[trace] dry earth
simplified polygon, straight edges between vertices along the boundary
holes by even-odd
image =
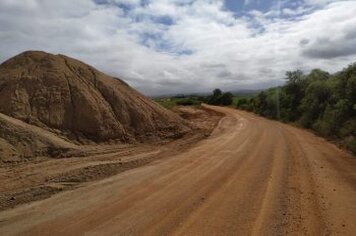
[[[0,112],[9,117],[24,121],[26,123],[59,135],[78,144],[84,144],[108,142],[126,143],[138,141],[157,140],[180,137],[190,131],[182,119],[172,112],[158,105],[138,92],[123,81],[105,74],[82,62],[64,55],[55,55],[39,51],[27,51],[9,59],[0,65]],[[12,130],[13,123],[9,124],[4,119],[0,119],[0,139],[8,141],[4,148],[12,146],[20,157],[23,153],[27,156],[32,150],[36,150],[40,147],[51,147],[51,150],[66,148],[60,143],[54,142],[48,143],[40,137],[30,134],[25,130],[19,129],[24,134],[19,137],[13,135],[19,131],[18,125],[15,130]],[[25,152],[17,143],[25,144],[26,148]],[[22,140],[27,138],[31,140]]]
[[[142,146],[130,154],[130,146],[121,150],[109,150],[107,154],[103,154],[104,147],[97,156],[47,161],[40,161],[36,164],[15,166],[18,176],[1,168],[1,184],[5,181],[21,186],[21,179],[32,180],[43,176],[39,173],[46,169],[54,177],[49,181],[53,187],[72,185],[78,181],[82,187],[60,193],[47,199],[20,206],[0,212],[0,235],[177,235],[356,235],[356,158],[306,131],[230,108],[209,107],[214,110],[225,114],[213,132],[207,139],[201,141],[185,139],[193,145],[188,150],[182,140],[167,146],[163,145],[158,147]],[[105,165],[114,160],[110,158],[104,160],[100,158],[113,153],[117,156],[122,156],[123,163],[132,161],[143,162],[141,166],[101,180],[85,183],[76,177],[84,176],[84,180],[91,180],[91,165],[96,161],[100,162],[103,178],[106,174]],[[145,164],[146,159],[156,152],[162,157]],[[77,169],[88,165],[89,169],[81,174],[76,173]],[[68,169],[69,175],[58,173],[64,167]],[[119,164],[112,168],[115,173],[122,168]]]
[[[147,143],[125,144],[112,144],[76,145],[50,132],[23,122],[0,113],[0,121],[5,118],[7,122],[22,127],[24,131],[32,134],[38,140],[49,143],[54,143],[66,148],[64,157],[59,152],[55,159],[45,155],[41,155],[41,151],[36,153],[40,155],[22,158],[17,158],[8,153],[1,152],[2,162],[0,168],[0,210],[2,210],[33,201],[47,198],[56,193],[80,187],[83,183],[105,178],[133,168],[140,167],[160,158],[176,154],[191,147],[194,143],[205,138],[210,134],[221,118],[223,114],[215,112],[209,109],[195,109],[188,107],[176,107],[175,112],[184,118],[187,123],[194,130],[183,137],[174,141],[164,140]],[[13,136],[24,137],[14,131]]]

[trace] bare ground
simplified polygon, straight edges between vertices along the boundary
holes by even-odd
[[[95,155],[88,157],[41,161],[31,164],[23,164],[0,169],[1,192],[20,191],[34,186],[58,188],[76,188],[55,195],[47,199],[20,206],[0,212],[0,235],[27,234],[32,235],[232,235],[355,235],[356,226],[356,158],[306,131],[240,111],[219,107],[209,107],[214,110],[225,114],[209,137],[203,140],[188,137],[169,144],[157,146],[124,147],[119,150],[110,151],[112,147],[104,147]],[[101,152],[106,148],[110,150],[105,154]],[[139,168],[130,168],[130,163],[134,166]],[[114,174],[109,177],[107,172]]]
[[[191,147],[194,143],[208,137],[223,115],[208,109],[195,109],[187,107],[176,108],[176,112],[190,122],[195,129],[195,132],[187,134],[183,138],[173,141],[168,141],[152,142],[152,144],[118,145],[94,145],[78,146],[68,142],[63,144],[64,140],[56,136],[52,133],[33,126],[28,125],[21,121],[13,118],[2,115],[8,120],[19,125],[26,126],[26,130],[30,130],[37,135],[46,136],[47,140],[53,140],[54,143],[62,142],[61,145],[69,146],[75,150],[74,154],[68,158],[49,158],[45,156],[40,156],[33,158],[26,158],[19,161],[4,157],[5,160],[0,168],[0,210],[14,207],[18,205],[47,198],[57,193],[67,190],[71,190],[76,188],[82,186],[82,183],[103,179],[122,172],[145,165],[153,161],[168,155],[173,155]],[[74,156],[77,152],[80,156]]]

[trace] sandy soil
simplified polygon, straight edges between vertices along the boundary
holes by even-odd
[[[191,131],[180,117],[141,94],[119,78],[115,78],[99,71],[84,62],[62,55],[56,55],[40,51],[26,51],[11,58],[0,64],[0,112],[8,116],[59,134],[70,141],[82,144],[87,144],[108,142],[125,143],[138,141],[143,142],[150,140],[161,140],[179,137]],[[4,135],[2,124],[0,124],[0,137],[9,140],[8,135]],[[10,135],[13,139],[13,130],[5,129]],[[19,123],[15,121],[15,126],[19,129]],[[28,156],[28,152],[20,152]],[[10,142],[16,146],[17,142]],[[21,127],[27,128],[28,124]],[[54,142],[61,146],[62,143]],[[52,137],[49,133],[46,137]],[[40,146],[35,144],[29,146]],[[38,138],[47,138],[42,136]]]
[[[194,144],[190,149],[180,148],[179,143],[173,144],[163,152],[160,149],[165,147],[142,147],[142,152],[127,157],[142,161],[153,152],[158,151],[164,157],[143,164],[138,168],[132,168],[118,174],[93,182],[80,182],[82,187],[56,194],[47,199],[23,205],[0,212],[0,235],[160,235],[330,235],[353,235],[356,231],[356,159],[333,145],[303,130],[230,108],[210,107],[215,110],[226,114],[209,137],[199,142],[193,140],[187,141]],[[42,165],[54,166],[42,168],[52,169],[56,185],[73,184],[73,179],[54,174],[62,167],[62,162],[47,162],[22,167],[41,170]],[[68,158],[67,171],[75,171],[74,165],[85,165],[85,161]],[[18,178],[32,179],[34,175],[22,176],[22,173],[38,173],[34,170],[20,170]],[[7,173],[1,170],[1,179],[16,183],[15,176],[5,177]]]
[[[223,115],[209,109],[200,109],[189,107],[176,107],[175,112],[184,118],[190,125],[193,131],[176,140],[160,140],[146,143],[101,145],[96,144],[90,145],[76,145],[50,132],[35,126],[27,124],[17,119],[4,115],[0,113],[0,120],[5,119],[10,124],[15,124],[26,132],[30,132],[35,139],[62,147],[63,150],[70,151],[68,158],[53,158],[41,155],[23,158],[15,158],[11,155],[0,153],[0,173],[0,211],[6,209],[22,204],[47,198],[57,193],[81,187],[84,183],[106,178],[125,171],[145,165],[155,160],[174,155],[190,148],[197,142],[209,136]],[[31,149],[36,150],[36,146]],[[63,156],[60,152],[58,156]],[[14,135],[18,134],[14,131]]]

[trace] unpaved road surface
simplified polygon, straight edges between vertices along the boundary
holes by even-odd
[[[261,118],[245,112],[220,107],[215,109],[226,114],[221,120],[210,137],[197,143],[189,150],[152,162],[148,164],[90,184],[72,191],[63,192],[46,199],[0,212],[0,235],[169,235],[356,235],[356,162],[355,158],[322,139],[302,130],[287,125]]]
[[[182,137],[174,139],[164,139],[152,140],[145,143],[107,143],[83,145],[74,144],[60,136],[10,117],[4,118],[25,128],[22,130],[14,129],[2,134],[15,136],[22,132],[29,132],[33,133],[24,140],[35,140],[40,136],[38,140],[65,148],[61,151],[57,149],[57,158],[50,157],[45,153],[39,154],[38,150],[41,149],[41,145],[34,144],[25,150],[26,157],[15,156],[3,150],[6,145],[1,145],[4,140],[0,140],[0,211],[15,207],[19,205],[48,198],[55,194],[85,186],[91,183],[132,169],[141,167],[155,161],[182,153],[210,135],[224,114],[206,108],[186,107],[175,107],[175,112],[185,119],[193,130]],[[24,137],[19,138],[16,145],[22,147],[27,144],[22,142]],[[0,113],[0,122],[2,118]],[[33,155],[30,153],[38,153]]]

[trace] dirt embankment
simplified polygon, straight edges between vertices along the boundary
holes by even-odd
[[[63,55],[55,55],[38,51],[29,51],[20,54],[6,61],[0,65],[0,160],[20,159],[42,155],[56,156],[63,157],[72,155],[73,151],[78,150],[77,145],[101,143],[132,143],[139,142],[143,143],[161,141],[168,139],[176,139],[192,131],[189,125],[176,114],[164,108],[142,95],[120,79],[111,77],[80,61]]]
[[[105,178],[133,168],[145,165],[165,155],[162,153],[171,153],[188,148],[190,144],[209,135],[220,116],[208,116],[203,110],[195,117],[182,117],[178,114],[164,108],[142,95],[120,79],[111,77],[80,61],[63,55],[55,55],[38,51],[28,51],[11,58],[0,65],[0,210],[35,200],[43,199],[61,191],[78,187],[83,183]],[[182,115],[196,111],[183,111]]]
[[[223,115],[207,109],[197,109],[184,107],[174,109],[178,115],[182,117],[192,130],[181,138],[174,141],[167,140],[157,141],[150,144],[129,144],[76,145],[58,138],[48,131],[29,125],[24,122],[5,116],[3,117],[12,123],[21,124],[23,132],[29,132],[36,137],[36,140],[42,140],[46,144],[50,142],[58,144],[58,143],[67,148],[61,155],[62,158],[53,158],[43,155],[38,151],[35,156],[20,159],[12,157],[4,158],[0,170],[0,210],[2,210],[33,201],[47,198],[57,193],[77,188],[88,182],[106,178],[128,170],[149,164],[151,162],[170,155],[175,155],[184,150],[188,149],[197,142],[208,137]],[[41,150],[36,145],[33,149]],[[64,158],[66,153],[70,158]],[[43,145],[45,149],[48,146]],[[0,114],[0,122],[2,118]]]

